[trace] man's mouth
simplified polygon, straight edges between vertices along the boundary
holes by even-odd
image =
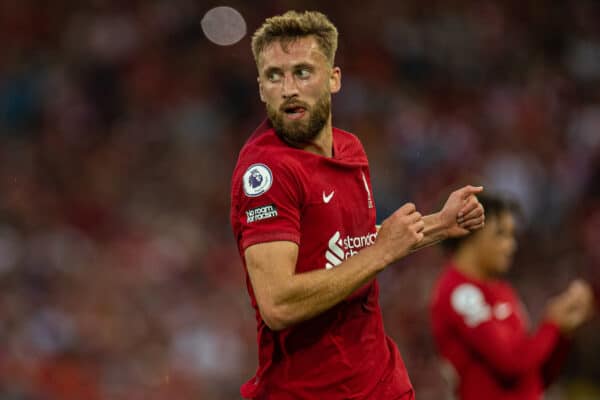
[[[305,115],[306,111],[306,108],[302,106],[294,105],[290,105],[292,106],[287,106],[283,108],[283,110],[288,119],[296,120],[301,118]]]

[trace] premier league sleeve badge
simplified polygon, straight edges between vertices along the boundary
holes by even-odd
[[[245,195],[249,197],[257,197],[268,191],[272,185],[273,181],[273,176],[269,167],[262,163],[258,163],[250,166],[243,175],[243,184]]]

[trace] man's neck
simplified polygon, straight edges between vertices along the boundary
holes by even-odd
[[[478,280],[487,280],[490,278],[480,266],[476,256],[473,252],[467,251],[458,251],[453,258],[453,262],[456,268],[463,274],[470,278]]]
[[[333,135],[331,121],[329,121],[313,141],[307,143],[302,146],[303,150],[319,155],[329,158],[333,157]]]
[[[306,142],[294,142],[284,137],[280,138],[291,146],[325,157],[329,158],[333,157],[333,130],[331,120],[331,116],[327,123],[323,127],[317,136],[313,140]]]

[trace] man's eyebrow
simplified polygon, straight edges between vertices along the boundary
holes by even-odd
[[[301,62],[301,63],[294,65],[293,69],[295,70],[302,69],[308,69],[312,70],[315,68],[313,64],[305,62]]]
[[[292,70],[305,69],[309,69],[313,70],[315,69],[315,65],[311,63],[305,62],[301,62],[292,66]],[[263,74],[267,75],[268,74],[274,72],[280,72],[283,70],[281,67],[271,66],[264,69],[263,70]]]
[[[282,71],[282,69],[278,67],[272,66],[271,67],[267,67],[267,68],[263,70],[263,74],[266,75],[267,75],[274,72],[278,72]]]

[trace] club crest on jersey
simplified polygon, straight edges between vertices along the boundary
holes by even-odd
[[[273,181],[273,177],[270,169],[264,164],[258,163],[250,166],[243,175],[243,185],[246,196],[251,197],[256,197],[261,195],[268,191],[272,185]]]

